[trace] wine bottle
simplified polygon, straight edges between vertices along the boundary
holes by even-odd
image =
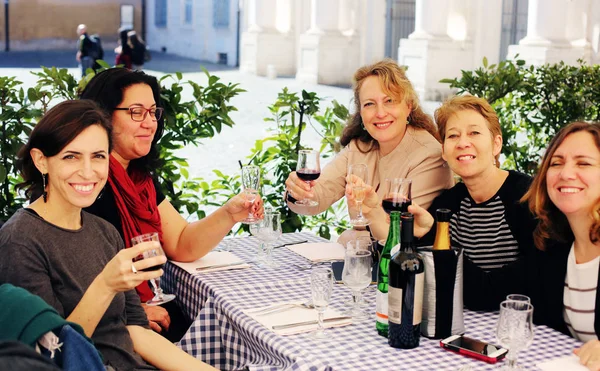
[[[433,250],[449,250],[451,249],[449,229],[449,223],[451,215],[451,210],[447,209],[437,209],[436,212],[437,225],[436,226],[436,234],[433,246]]]
[[[396,211],[391,211],[390,216],[390,223],[388,235],[384,248],[383,248],[379,262],[376,299],[376,328],[380,336],[388,337],[388,273],[392,249],[400,243],[400,212]]]
[[[389,322],[388,342],[391,347],[409,349],[418,347],[420,338],[420,327],[422,316],[423,293],[424,287],[424,261],[416,251],[413,231],[414,223],[414,216],[410,213],[401,213],[402,224],[400,250],[393,256],[389,266],[388,318]]]

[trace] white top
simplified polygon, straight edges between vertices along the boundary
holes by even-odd
[[[600,256],[588,262],[580,264],[576,263],[573,245],[568,256],[567,271],[565,282],[565,287],[563,296],[564,310],[563,315],[566,323],[573,337],[583,342],[591,340],[597,339],[594,328],[595,312],[595,304],[599,269],[600,263]]]

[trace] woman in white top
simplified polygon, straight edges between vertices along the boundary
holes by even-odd
[[[534,233],[534,239],[539,251],[538,257],[532,265],[532,272],[536,272],[532,297],[535,321],[572,335],[586,344],[574,351],[580,358],[580,362],[592,370],[600,370],[600,343],[598,339],[600,324],[598,317],[598,276],[600,257],[600,123],[575,122],[562,129],[551,142],[544,156],[539,170],[530,189],[523,199],[528,201],[530,209],[539,218],[539,224]]]

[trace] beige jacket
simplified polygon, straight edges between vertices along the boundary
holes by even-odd
[[[445,166],[441,156],[442,151],[441,144],[431,135],[427,131],[408,126],[404,137],[398,146],[388,155],[381,157],[378,150],[371,151],[364,153],[359,150],[357,145],[366,150],[366,145],[354,140],[347,146],[324,168],[312,191],[320,205],[313,207],[300,206],[287,202],[290,209],[298,214],[307,215],[315,215],[324,211],[345,195],[345,191],[347,170],[349,165],[363,163],[368,166],[369,178],[369,183],[376,191],[380,199],[384,197],[385,179],[398,177],[412,179],[412,201],[427,209],[436,196],[443,190],[453,186],[453,177],[450,168]],[[381,226],[385,231],[387,235],[387,226]]]

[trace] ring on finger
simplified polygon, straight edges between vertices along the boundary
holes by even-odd
[[[132,262],[131,269],[134,274],[137,274],[138,272],[138,270],[136,269],[134,264]]]

